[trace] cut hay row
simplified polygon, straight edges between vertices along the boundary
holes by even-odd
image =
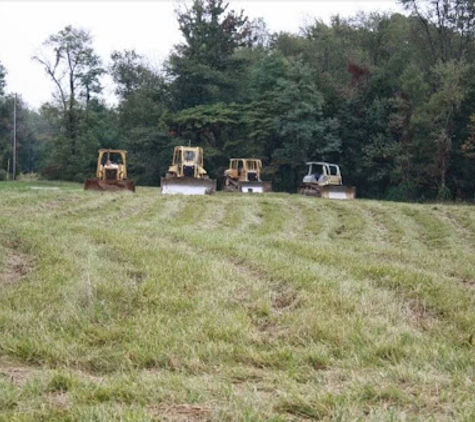
[[[39,420],[203,421],[326,420],[472,420],[475,416],[473,405],[474,388],[475,266],[472,258],[475,245],[475,210],[470,205],[408,204],[361,200],[336,202],[286,194],[247,195],[219,193],[211,196],[162,196],[154,188],[140,188],[135,192],[101,193],[76,190],[2,189],[0,225],[0,420],[34,421]]]

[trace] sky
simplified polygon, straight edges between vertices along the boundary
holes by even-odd
[[[0,62],[7,69],[6,86],[6,93],[16,93],[31,107],[36,109],[42,104],[51,100],[54,86],[39,63],[32,60],[33,55],[41,53],[44,48],[42,44],[49,36],[56,33],[68,25],[89,31],[93,38],[93,48],[107,66],[110,62],[110,55],[115,50],[133,49],[145,57],[154,68],[159,69],[175,45],[182,41],[177,22],[175,11],[179,5],[178,0],[84,0],[80,1],[68,0],[52,0],[48,1],[36,0],[0,0]],[[329,24],[331,16],[338,14],[343,17],[355,16],[358,11],[371,12],[403,12],[396,0],[227,0],[229,10],[242,11],[252,20],[262,16],[270,32],[286,31],[298,34],[300,27],[313,22],[317,19]],[[114,103],[112,83],[106,79],[104,81],[106,98],[110,105]],[[186,4],[190,5],[190,0],[179,0]]]

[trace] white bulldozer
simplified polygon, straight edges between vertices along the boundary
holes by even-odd
[[[307,162],[308,172],[298,189],[299,194],[331,199],[354,199],[356,195],[356,188],[343,185],[341,173],[339,166],[328,162],[316,161],[318,162]]]

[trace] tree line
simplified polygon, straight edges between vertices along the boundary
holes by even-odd
[[[475,188],[475,42],[475,4],[469,0],[399,0],[408,13],[361,13],[349,18],[334,16],[328,25],[317,19],[297,33],[269,33],[263,19],[250,21],[243,11],[235,12],[222,0],[196,0],[176,12],[183,42],[174,46],[162,69],[156,70],[134,50],[114,51],[107,66],[95,52],[91,35],[82,29],[68,26],[45,40],[42,53],[33,58],[54,83],[53,99],[36,111],[30,110],[20,97],[18,104],[18,168],[22,173],[35,172],[46,178],[81,182],[93,176],[98,147],[127,149],[129,155],[129,174],[138,184],[156,186],[170,164],[173,147],[180,144],[203,146],[205,153],[205,166],[211,177],[221,179],[230,157],[255,157],[263,160],[265,180],[272,180],[275,190],[295,192],[306,170],[305,160],[323,160],[340,164],[346,185],[356,185],[359,197],[395,200],[473,200]],[[11,143],[13,96],[5,94],[5,68],[0,63],[0,178],[5,178],[12,151]],[[102,95],[101,77],[107,73],[113,78],[118,105],[108,106]]]

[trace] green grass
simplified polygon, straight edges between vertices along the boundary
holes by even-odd
[[[135,194],[86,192],[79,185],[32,182],[0,182],[0,421],[298,421],[302,420],[411,421],[475,421],[475,312],[475,207],[467,205],[421,205],[360,200],[339,202],[286,194],[245,195],[218,193],[209,197],[162,196],[157,188],[139,188]]]

